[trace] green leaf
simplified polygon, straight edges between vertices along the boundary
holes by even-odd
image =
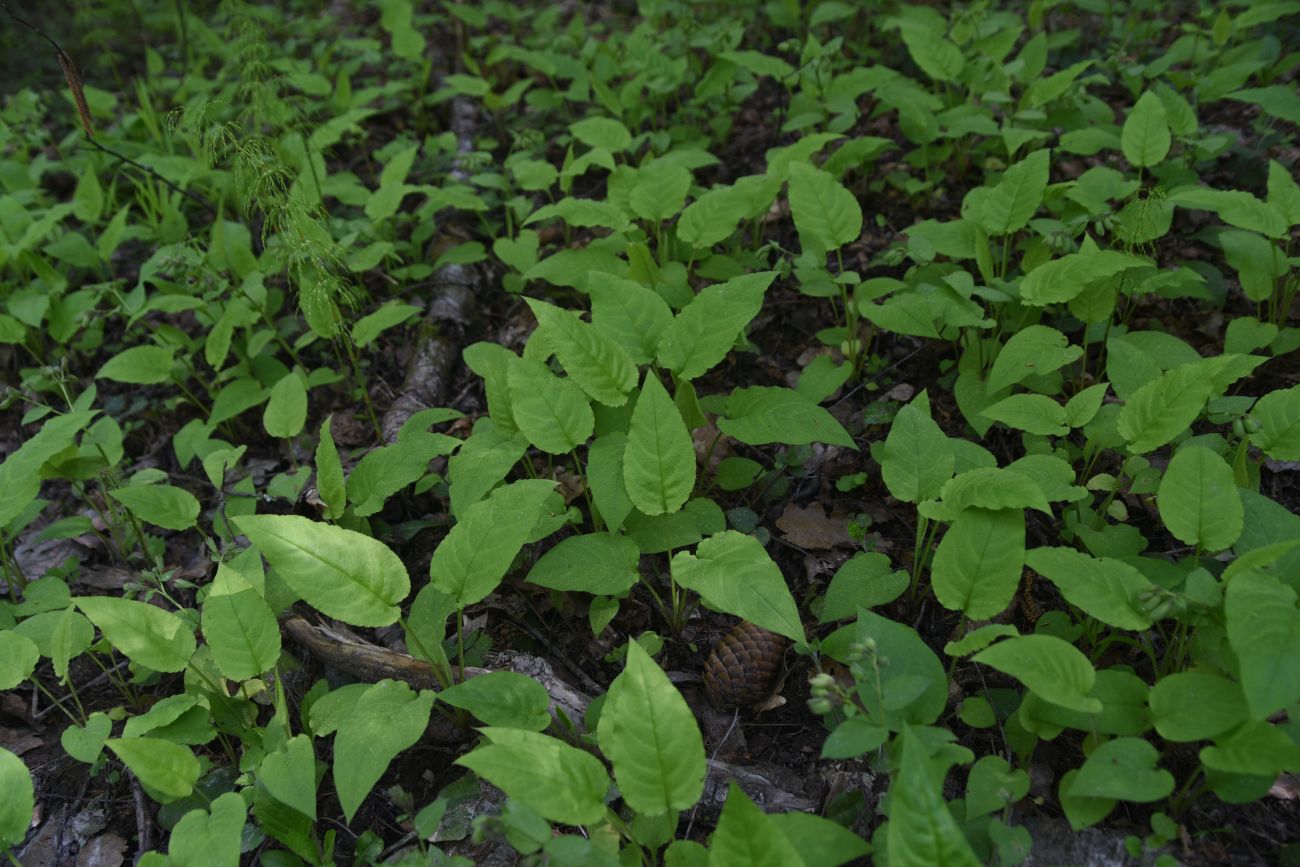
[[[1168,195],[1167,202],[1178,207],[1214,211],[1222,220],[1230,225],[1276,239],[1285,237],[1289,226],[1288,220],[1279,209],[1247,192],[1236,190],[1221,190],[1198,186],[1177,188]]]
[[[144,737],[109,739],[105,741],[105,746],[114,752],[156,799],[164,804],[189,796],[192,792],[200,773],[200,763],[189,748],[164,739]]]
[[[425,689],[417,693],[406,684],[391,680],[384,680],[366,688],[357,698],[350,712],[338,722],[334,746],[333,772],[340,804],[349,823],[364,799],[396,756],[417,742],[425,732],[436,693]],[[319,702],[312,709],[313,730],[320,736],[336,730],[328,724],[317,725],[315,712]]]
[[[732,781],[729,785],[727,798],[711,840],[708,863],[709,867],[802,867],[806,864],[794,846],[769,817],[749,799],[739,785]]]
[[[698,249],[707,249],[731,236],[736,231],[738,224],[749,215],[750,207],[744,195],[735,186],[717,186],[701,196],[685,208],[677,222],[676,227],[678,239]]]
[[[95,711],[87,718],[85,726],[70,725],[61,733],[60,741],[63,748],[73,759],[88,764],[94,764],[101,754],[104,742],[111,733],[113,723],[105,713]]]
[[[1215,744],[1200,751],[1199,757],[1205,768],[1225,773],[1251,775],[1272,779],[1284,771],[1300,771],[1300,747],[1283,729],[1260,720],[1251,720],[1234,730]]]
[[[718,419],[717,426],[725,434],[750,445],[777,443],[800,445],[819,442],[857,448],[853,438],[828,411],[795,390],[782,387],[754,386],[734,390],[727,400],[723,417]]]
[[[870,844],[846,827],[830,819],[812,813],[796,812],[768,813],[768,824],[773,825],[783,834],[800,855],[807,867],[835,867],[866,856],[871,850]],[[826,8],[825,4],[817,8]]]
[[[201,625],[203,634],[217,666],[225,677],[237,681],[250,679],[274,668],[280,656],[281,642],[279,627],[274,614],[262,596],[234,569],[223,563],[219,567],[203,604]]]
[[[575,826],[596,824],[605,816],[604,798],[610,785],[602,762],[591,754],[548,736],[523,730],[488,727],[479,731],[489,742],[454,760],[503,790],[509,796],[551,821]]]
[[[1075,361],[1082,355],[1083,350],[1079,347],[1070,345],[1067,337],[1055,328],[1039,325],[1030,325],[1013,335],[998,355],[988,376],[987,387],[990,392],[1011,386],[1030,376],[1049,373]]]
[[[307,391],[302,379],[296,372],[291,371],[280,378],[272,388],[263,415],[263,423],[268,435],[279,438],[292,438],[301,432],[305,424],[307,409]]]
[[[525,298],[561,364],[572,379],[593,399],[608,406],[623,406],[627,400],[627,393],[636,386],[637,376],[636,366],[620,345],[594,326],[584,322],[571,312],[533,298]]]
[[[873,683],[859,685],[857,697],[872,719],[883,720],[890,731],[900,731],[905,724],[928,725],[937,720],[948,702],[947,680],[942,663],[912,627],[893,621],[868,610],[860,609],[857,622],[840,628],[821,641],[822,651],[831,658],[847,664],[852,643],[870,640],[876,642],[876,654],[882,660],[888,660],[880,668],[880,692]],[[921,691],[902,708],[888,706],[890,693],[900,688],[920,686]],[[881,692],[887,697],[882,703]]]
[[[25,763],[15,754],[4,748],[0,748],[0,789],[6,796],[0,799],[0,847],[7,848],[16,847],[24,841],[32,821],[35,803],[33,782]]]
[[[258,770],[258,779],[275,799],[314,821],[316,817],[317,785],[316,774],[316,761],[311,738],[301,734],[289,739],[280,750],[266,754]]]
[[[194,496],[183,489],[168,485],[152,485],[138,484],[109,490],[109,496],[126,506],[138,519],[167,529],[184,530],[194,526],[200,509],[200,504]]]
[[[1155,766],[1160,754],[1153,745],[1141,738],[1121,737],[1102,743],[1087,758],[1069,787],[1070,794],[1075,797],[1112,799],[1143,803],[1161,800],[1172,793],[1175,781],[1173,775]]]
[[[886,831],[890,866],[895,867],[918,867],[938,865],[945,867],[975,867],[981,863],[972,851],[964,833],[953,817],[938,785],[924,742],[908,727],[901,733],[902,748],[898,773],[891,787],[891,811]]]
[[[246,808],[243,798],[236,792],[226,792],[211,803],[210,812],[200,809],[187,812],[173,829],[168,841],[168,856],[171,862],[179,867],[186,865],[211,865],[215,867],[238,867],[240,861],[241,845],[246,816]]]
[[[0,499],[0,529],[4,528],[29,506],[39,493],[41,481],[40,471],[43,464],[72,444],[78,432],[88,425],[98,412],[72,412],[52,418],[44,423],[39,432],[25,441],[0,464],[0,489],[5,493]]]
[[[1152,262],[1140,256],[1109,250],[1092,249],[1066,255],[1039,265],[1027,274],[1020,286],[1021,299],[1027,304],[1036,306],[1073,301],[1090,288],[1108,281],[1126,270],[1149,267]]]
[[[1204,407],[1214,390],[1214,384],[1198,363],[1178,365],[1132,393],[1119,413],[1117,425],[1118,432],[1128,441],[1130,450],[1137,454],[1147,453],[1165,444],[1188,429]]]
[[[820,259],[828,252],[856,240],[861,235],[863,218],[861,208],[855,196],[828,173],[802,161],[790,164],[788,194],[791,213],[798,231],[803,249]]]
[[[1051,635],[1036,634],[1008,638],[972,656],[973,661],[986,664],[1021,681],[1024,685],[1045,700],[1069,709],[1087,713],[1099,713],[1102,709],[1101,701],[1088,697],[1097,674],[1086,656],[1066,641]]]
[[[978,467],[961,473],[944,484],[940,494],[944,506],[954,511],[972,508],[994,510],[1034,508],[1047,515],[1052,514],[1048,500],[1037,480],[1026,473],[1033,464],[1018,462],[1006,468]],[[1073,479],[1073,471],[1067,463],[1068,479]]]
[[[460,441],[452,437],[420,431],[405,431],[394,444],[375,448],[365,455],[349,475],[346,485],[346,497],[358,517],[366,517],[380,511],[393,494],[425,476],[431,460],[444,454],[460,445]]]
[[[621,122],[612,118],[601,116],[595,116],[572,123],[569,127],[570,131],[577,140],[591,147],[603,148],[612,152],[621,152],[632,143],[632,135]]]
[[[406,184],[406,180],[420,146],[415,143],[392,155],[381,171],[379,187],[369,196],[364,207],[366,216],[374,223],[385,221],[394,215],[406,194],[416,189]],[[401,0],[388,0],[388,2],[401,2]]]
[[[1049,174],[1050,150],[1044,149],[1033,152],[1008,168],[996,186],[975,188],[968,193],[962,207],[962,217],[975,222],[991,235],[1008,235],[1026,226],[1043,200]]]
[[[1065,410],[1056,400],[1041,394],[1015,394],[998,401],[980,412],[982,416],[1016,429],[1043,436],[1064,436],[1070,431]]]
[[[1251,718],[1261,721],[1300,698],[1300,613],[1296,609],[1297,592],[1273,576],[1251,570],[1234,576],[1228,584],[1224,604],[1228,640],[1237,659],[1241,684]]]
[[[1273,391],[1260,398],[1251,409],[1249,417],[1259,424],[1259,429],[1250,435],[1251,443],[1275,459],[1289,461],[1300,460],[1300,384],[1289,389]]]
[[[986,755],[974,763],[967,780],[965,818],[968,823],[973,819],[999,811],[1021,800],[1028,792],[1030,780],[1027,773],[1022,770],[1013,770],[1008,762],[1000,756]]]
[[[519,433],[501,430],[488,423],[476,425],[474,432],[448,461],[449,493],[453,515],[459,519],[464,517],[466,509],[483,498],[489,491],[505,478],[513,466],[522,458],[528,447],[527,439]]]
[[[197,646],[192,630],[182,618],[153,605],[121,598],[120,597],[81,597],[74,599],[75,604],[100,631],[112,646],[136,663],[160,672],[175,672],[185,669]]]
[[[1290,171],[1275,160],[1270,160],[1267,187],[1269,204],[1277,208],[1286,220],[1289,226],[1300,224],[1300,185]]]
[[[346,507],[346,490],[340,458],[332,436],[331,425],[333,416],[329,416],[322,422],[319,441],[315,453],[316,477],[316,486],[322,500],[326,504],[325,517],[336,520],[342,515]]]
[[[683,551],[673,556],[671,563],[672,575],[679,584],[698,593],[705,604],[713,609],[736,615],[763,628],[787,637],[801,645],[806,644],[806,638],[795,601],[780,569],[756,538],[728,529],[700,542],[695,553]]]
[[[696,460],[692,440],[678,409],[652,370],[648,370],[632,416],[623,455],[623,474],[627,492],[633,504],[647,516],[675,512],[684,504],[694,487],[696,476]]]
[[[365,348],[383,332],[405,322],[422,311],[421,307],[391,301],[373,312],[359,319],[352,325],[351,334],[354,344],[359,348]]]
[[[667,303],[659,293],[634,281],[603,274],[589,281],[588,287],[592,308],[592,324],[621,347],[635,364],[647,364],[654,359],[660,337],[673,321],[673,314]]]
[[[827,588],[819,618],[820,623],[853,617],[859,608],[868,608],[889,603],[900,596],[910,583],[907,574],[901,570],[892,570],[889,558],[882,554],[872,552],[857,554],[841,566],[836,572]]]
[[[659,361],[683,380],[691,380],[710,370],[727,355],[741,332],[760,310],[764,293],[776,276],[775,272],[760,272],[734,278],[724,283],[707,286],[676,316],[660,337],[657,350]]]
[[[965,59],[960,48],[943,34],[922,26],[906,24],[900,28],[900,34],[914,61],[930,78],[942,82],[957,82],[965,66]]]
[[[947,437],[929,415],[928,404],[924,410],[915,401],[899,411],[881,448],[872,452],[881,466],[882,477],[890,493],[898,500],[915,503],[938,496],[944,484],[952,477],[955,466],[955,458]]]
[[[29,638],[11,630],[0,631],[0,691],[12,689],[31,676],[41,655],[37,644]]]
[[[1244,526],[1244,509],[1231,467],[1217,454],[1201,445],[1189,445],[1178,451],[1168,465],[1157,492],[1157,503],[1161,517],[1172,535],[1181,541],[1211,551],[1221,551],[1231,546],[1241,534]]]
[[[1135,167],[1149,167],[1160,163],[1169,152],[1172,140],[1164,106],[1154,91],[1145,91],[1138,100],[1126,118],[1121,134],[1121,148],[1127,160]]]
[[[567,454],[590,437],[594,429],[594,416],[587,396],[574,379],[562,379],[556,376],[540,361],[512,356],[507,374],[511,411],[520,430],[534,446],[551,454]]]
[[[359,533],[297,516],[265,516],[249,515],[233,519],[235,525],[299,597],[326,615],[356,626],[382,626],[394,623],[401,613],[397,606],[411,591],[406,567],[393,551],[377,540]]]
[[[546,510],[546,504],[555,490],[554,482],[538,479],[518,481],[497,489],[487,499],[471,505],[435,551],[429,565],[430,581],[435,587],[454,598],[458,607],[464,607],[480,601],[495,589]]]
[[[1247,720],[1245,697],[1239,684],[1207,672],[1189,671],[1176,673],[1160,679],[1150,691],[1149,700],[1154,726],[1164,740],[1176,742],[1191,742],[1215,737],[1228,731]]]
[[[616,205],[609,202],[590,199],[570,198],[562,199],[554,204],[545,206],[536,210],[524,221],[523,225],[529,225],[557,217],[565,221],[568,225],[579,228],[601,227],[619,231],[626,229],[629,224],[628,216]]]
[[[549,697],[544,687],[532,678],[510,671],[495,671],[473,677],[438,693],[439,701],[467,710],[485,724],[536,731],[545,730],[552,722],[548,709]]]
[[[1025,527],[1024,512],[1015,509],[993,510],[972,508],[962,511],[944,536],[935,552],[931,576],[932,585],[938,601],[950,610],[963,611],[971,620],[983,620],[999,614],[1009,606],[1019,586],[1025,555]]]
[[[633,212],[642,219],[655,223],[670,219],[682,210],[692,182],[691,172],[685,167],[670,159],[660,158],[638,169],[635,183],[628,196],[628,202]]]
[[[531,583],[555,590],[584,592],[595,595],[621,596],[637,582],[640,552],[635,542],[628,537],[604,533],[589,533],[564,539],[540,557],[525,579]]]
[[[619,790],[626,804],[642,816],[659,816],[671,810],[683,810],[695,804],[702,793],[706,769],[703,741],[693,714],[681,694],[637,641],[628,642],[626,667],[610,686],[600,716],[597,734],[601,752],[610,760]]]
[[[411,0],[381,0],[379,6],[381,11],[380,24],[390,34],[392,51],[398,57],[411,61],[419,59],[425,49],[426,41],[419,28],[413,24],[413,10]]]
[[[155,346],[138,346],[126,350],[114,356],[99,369],[95,377],[130,384],[155,384],[167,381],[171,375],[173,359],[173,350]]]
[[[1140,596],[1154,589],[1154,585],[1132,565],[1110,558],[1095,558],[1071,548],[1057,547],[1039,547],[1029,552],[1025,559],[1028,566],[1053,582],[1066,600],[1089,615],[1113,627],[1137,631],[1148,629],[1153,621],[1141,609]]]

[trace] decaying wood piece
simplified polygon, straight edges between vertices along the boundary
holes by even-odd
[[[819,812],[821,798],[800,791],[804,784],[796,774],[781,766],[763,763],[744,766],[712,759],[709,764],[703,792],[698,805],[701,810],[721,810],[726,799],[729,783],[733,781],[765,812]]]
[[[421,330],[421,342],[408,364],[401,386],[381,421],[381,432],[386,443],[393,443],[405,422],[415,413],[444,403],[450,374],[459,355],[464,336],[463,330],[473,317],[475,298],[481,290],[481,273],[471,266],[449,263],[432,274],[429,306]],[[477,124],[477,109],[472,101],[462,96],[453,100],[451,110],[451,127],[457,138],[458,155],[450,175],[454,181],[465,182],[468,177],[463,158],[473,150],[473,134]]]

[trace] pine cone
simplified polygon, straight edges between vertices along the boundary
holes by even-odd
[[[782,663],[786,642],[786,638],[742,620],[717,643],[704,664],[703,680],[709,700],[719,708],[727,709],[752,706],[763,702],[772,692]]]

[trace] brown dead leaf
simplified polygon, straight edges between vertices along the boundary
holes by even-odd
[[[790,502],[776,522],[777,528],[781,530],[785,540],[802,548],[816,550],[829,550],[837,546],[851,546],[855,544],[848,532],[848,521],[842,518],[828,517],[820,505],[814,504],[804,509]]]
[[[124,862],[127,842],[117,835],[110,832],[91,839],[79,852],[76,861],[77,867],[119,867]]]

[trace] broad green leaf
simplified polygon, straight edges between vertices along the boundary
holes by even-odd
[[[366,216],[373,222],[381,222],[388,219],[394,215],[406,194],[416,189],[406,184],[406,180],[420,147],[416,144],[407,147],[392,155],[381,170],[379,187],[368,197],[364,207]],[[389,2],[401,2],[401,0],[389,0]]]
[[[136,346],[117,354],[101,367],[95,377],[130,384],[156,384],[164,382],[170,378],[173,360],[173,349],[154,346]]]
[[[1026,557],[1026,565],[1053,582],[1067,601],[1091,616],[1113,627],[1137,631],[1148,629],[1153,621],[1141,610],[1140,597],[1155,586],[1132,565],[1110,558],[1095,558],[1071,548],[1057,547],[1040,547],[1030,551]]]
[[[1157,492],[1157,503],[1161,517],[1171,534],[1181,541],[1211,551],[1221,551],[1231,546],[1241,534],[1244,526],[1244,507],[1237,489],[1232,468],[1217,454],[1201,445],[1189,445],[1178,451],[1169,463]]]
[[[574,379],[556,377],[542,362],[527,358],[511,357],[507,377],[511,412],[520,430],[534,446],[551,454],[567,454],[590,437],[594,429],[594,416],[587,396]]]
[[[460,445],[460,441],[453,437],[421,431],[408,431],[394,443],[373,449],[361,459],[348,477],[346,485],[346,497],[358,517],[366,517],[380,511],[392,495],[425,476],[431,460],[445,454]]]
[[[360,533],[297,516],[266,516],[251,515],[236,518],[232,521],[298,596],[326,615],[356,626],[383,626],[395,622],[400,613],[398,606],[410,592],[409,576],[400,558],[382,542]]]
[[[1253,775],[1270,779],[1285,771],[1300,771],[1300,746],[1280,727],[1258,720],[1251,720],[1234,730],[1215,744],[1200,751],[1199,758],[1207,769],[1233,774]]]
[[[103,634],[111,645],[134,662],[159,672],[174,672],[184,670],[197,646],[192,630],[181,617],[150,604],[122,598],[102,597],[79,597],[74,600],[77,606]]]
[[[488,424],[477,425],[474,432],[448,461],[449,493],[453,515],[459,519],[464,517],[466,509],[483,498],[489,491],[505,478],[511,469],[524,456],[529,444],[522,434],[502,430]]]
[[[570,377],[593,399],[608,406],[623,406],[627,400],[627,393],[636,386],[637,368],[621,346],[594,326],[584,322],[571,312],[533,298],[524,299],[531,308],[557,357]]]
[[[265,756],[258,770],[258,779],[275,799],[314,821],[316,817],[317,790],[316,763],[311,737],[301,734],[289,739],[282,748]]]
[[[333,439],[331,429],[332,415],[322,422],[318,444],[315,453],[316,477],[316,486],[321,499],[326,504],[325,517],[337,520],[343,513],[346,506],[346,490],[340,457]]]
[[[868,608],[889,603],[900,596],[910,583],[907,574],[901,570],[892,570],[889,558],[882,554],[869,552],[858,554],[843,564],[836,572],[827,588],[819,618],[820,623],[854,617],[859,608]]]
[[[954,511],[972,508],[996,510],[1033,508],[1048,515],[1052,515],[1050,506],[1042,488],[1035,480],[1014,464],[1008,468],[980,467],[960,473],[944,484],[940,494],[944,505]],[[1074,478],[1071,469],[1069,478]]]
[[[180,867],[239,867],[242,838],[246,816],[246,808],[243,798],[236,792],[225,792],[211,803],[210,812],[202,809],[192,810],[184,815],[173,829],[168,841],[168,855],[170,863]]]
[[[889,730],[897,732],[906,724],[929,725],[937,720],[948,702],[947,680],[942,663],[913,628],[861,608],[857,622],[840,628],[822,640],[822,651],[831,658],[847,664],[851,646],[856,642],[875,641],[877,656],[882,660],[889,660],[880,667],[880,691],[874,682],[858,684],[857,697],[872,719],[883,720]],[[901,709],[890,705],[889,696],[900,687],[921,687],[921,691]],[[886,697],[882,704],[881,693]]]
[[[1019,635],[1018,630],[1013,625],[992,623],[974,628],[959,639],[947,643],[944,648],[944,652],[950,656],[957,657],[969,655],[983,649],[999,638]]]
[[[698,249],[706,249],[730,237],[736,230],[740,222],[748,216],[750,210],[744,196],[734,186],[717,186],[697,199],[685,208],[676,224],[677,235],[680,240]]]
[[[783,635],[802,645],[807,642],[795,601],[780,569],[756,538],[729,529],[701,542],[694,553],[683,551],[674,555],[671,564],[673,578],[681,585],[696,592],[710,608],[735,615],[778,634]]]
[[[0,848],[8,849],[20,845],[26,837],[32,821],[35,803],[33,781],[25,763],[15,754],[4,748],[0,748],[0,790],[6,794],[0,800]]]
[[[1166,201],[1178,207],[1213,211],[1227,224],[1274,239],[1285,238],[1290,224],[1280,209],[1259,199],[1248,192],[1237,190],[1220,190],[1199,186],[1177,188],[1169,194]]]
[[[673,314],[667,303],[659,293],[636,282],[608,275],[601,275],[589,281],[588,290],[592,307],[592,324],[620,346],[635,364],[647,364],[654,359],[660,337],[673,321]]]
[[[1029,731],[1046,736],[1061,728],[1068,728],[1091,733],[1139,737],[1151,728],[1147,701],[1150,690],[1145,681],[1126,670],[1116,668],[1099,670],[1093,687],[1088,697],[1101,703],[1102,709],[1097,713],[1088,713],[1067,709],[1049,702],[1032,692],[1024,697],[1018,719]],[[1040,723],[1046,723],[1042,732],[1036,729]]]
[[[1073,428],[1083,427],[1095,418],[1110,386],[1109,382],[1101,382],[1084,389],[1070,398],[1065,407],[1068,425]]]
[[[1015,384],[1030,376],[1049,373],[1075,361],[1082,355],[1083,350],[1077,346],[1070,345],[1067,337],[1056,329],[1041,325],[1031,325],[1014,334],[1000,352],[988,376],[987,387],[989,391],[995,391]]]
[[[1088,697],[1097,674],[1085,655],[1072,645],[1057,637],[1043,633],[1006,639],[974,655],[973,661],[988,665],[1015,678],[1043,699],[1066,708],[1086,713],[1098,713],[1103,709],[1100,701]]]
[[[750,445],[777,443],[796,445],[821,442],[856,448],[853,438],[828,411],[795,390],[782,387],[754,386],[736,389],[727,399],[724,416],[718,419],[717,426],[725,434]]]
[[[0,631],[0,691],[12,689],[31,676],[41,655],[37,644],[29,638],[12,630]]]
[[[555,590],[584,592],[595,595],[621,596],[637,582],[640,552],[635,542],[628,537],[604,533],[592,533],[566,538],[545,553],[535,564],[527,577],[528,582]]]
[[[1187,430],[1199,414],[1214,390],[1214,384],[1199,364],[1183,364],[1164,373],[1159,378],[1149,382],[1129,396],[1118,417],[1118,430],[1128,443],[1131,451],[1137,454],[1153,451]]]
[[[568,197],[550,205],[537,209],[523,222],[524,226],[558,217],[571,226],[579,228],[601,227],[621,231],[628,227],[629,219],[622,209],[610,202],[591,199],[584,199]]]
[[[237,571],[226,564],[221,564],[204,601],[201,622],[203,634],[217,666],[225,677],[237,681],[250,679],[274,668],[280,656],[281,642],[279,627],[274,614],[264,599]]]
[[[751,801],[736,782],[729,783],[727,798],[711,841],[708,858],[708,867],[804,867],[805,863],[799,852],[770,818]]]
[[[280,378],[272,388],[263,415],[263,423],[268,435],[279,438],[291,438],[301,432],[305,423],[307,411],[307,391],[303,381],[296,372],[291,371]]]
[[[900,34],[911,56],[918,66],[932,79],[943,82],[957,82],[965,66],[965,59],[959,47],[941,32],[937,32],[921,26],[907,25],[900,28]]]
[[[200,774],[200,763],[189,748],[164,739],[144,737],[108,739],[105,743],[132,772],[157,800],[168,803],[190,795]]]
[[[91,422],[97,412],[85,411],[57,416],[46,421],[39,432],[25,441],[0,464],[0,489],[5,493],[0,499],[0,530],[5,527],[27,508],[39,493],[41,484],[40,469],[43,464],[73,443],[77,434]]]
[[[518,429],[513,417],[508,380],[508,372],[515,354],[500,344],[488,341],[473,343],[462,351],[462,356],[466,365],[484,380],[484,387],[491,419],[501,430],[512,432]]]
[[[1251,718],[1259,721],[1300,699],[1300,614],[1296,606],[1297,592],[1271,575],[1248,571],[1232,578],[1227,588],[1224,604],[1228,640],[1238,660],[1239,677]]]
[[[915,402],[902,408],[895,418],[879,454],[873,454],[881,464],[882,477],[891,494],[901,501],[915,503],[938,496],[943,486],[953,475],[955,459],[947,438],[926,410],[920,409]]]
[[[1251,443],[1276,460],[1300,460],[1300,384],[1289,389],[1273,391],[1260,398],[1251,409],[1250,417],[1259,424],[1259,429],[1250,435]]]
[[[392,50],[395,55],[409,61],[418,60],[425,50],[426,41],[419,28],[413,24],[413,4],[408,0],[382,0],[378,5],[380,9],[380,24],[390,34]]]
[[[1008,235],[1026,226],[1043,200],[1049,174],[1050,150],[1043,149],[1032,153],[1008,168],[996,186],[977,188],[968,193],[962,207],[962,217],[975,222],[991,235]]]
[[[49,653],[54,669],[61,683],[67,683],[70,661],[79,656],[89,648],[94,639],[94,630],[92,624],[74,608],[70,606],[57,615],[56,627],[51,635]]]
[[[612,152],[618,152],[627,148],[632,142],[632,135],[621,122],[612,118],[600,116],[595,116],[572,123],[568,128],[577,140],[591,147],[603,148]]]
[[[682,210],[692,182],[692,176],[687,168],[669,159],[661,158],[639,168],[636,174],[636,181],[629,194],[628,203],[635,215],[654,224],[669,219]]]
[[[1030,780],[1027,773],[1022,770],[1013,770],[1010,764],[1001,756],[987,755],[981,758],[971,767],[966,786],[966,805],[965,818],[967,822],[975,818],[999,811],[1021,800],[1028,792]]]
[[[422,311],[422,308],[414,305],[391,302],[382,306],[374,312],[360,318],[351,327],[352,340],[358,348],[365,348],[382,333],[405,322]]]
[[[430,582],[439,589],[454,598],[460,608],[480,601],[495,589],[545,511],[547,501],[555,490],[554,482],[542,479],[518,481],[497,489],[488,498],[470,506],[434,552],[429,566]]]
[[[438,693],[438,700],[468,711],[482,722],[488,725],[539,731],[546,729],[552,722],[548,709],[549,698],[545,688],[532,678],[510,671],[495,671],[470,678]]]
[[[479,730],[488,741],[454,762],[468,768],[503,790],[506,794],[551,821],[576,826],[596,824],[606,813],[604,801],[610,783],[602,763],[595,756],[546,735],[522,730],[488,727]]]
[[[1016,429],[1043,436],[1064,436],[1070,431],[1065,410],[1056,400],[1041,394],[1013,394],[984,409],[980,415]]]
[[[639,644],[633,640],[628,643],[626,667],[610,686],[600,716],[597,733],[601,751],[612,763],[616,783],[625,802],[641,816],[659,816],[671,810],[684,810],[694,805],[702,793],[706,768],[703,740],[693,714],[679,691]]]
[[[871,848],[868,842],[843,825],[830,819],[811,813],[793,811],[768,814],[768,825],[774,825],[786,837],[803,859],[807,867],[835,867],[866,856]]]
[[[1078,831],[1096,824],[1106,818],[1116,806],[1116,800],[1108,798],[1090,798],[1072,795],[1071,787],[1079,774],[1079,768],[1068,770],[1062,777],[1058,787],[1058,798],[1072,829]]]
[[[950,610],[961,611],[972,620],[983,620],[997,615],[1009,606],[1019,585],[1025,557],[1025,524],[1023,511],[1015,509],[991,510],[971,507],[962,512],[947,531],[935,552],[931,575],[932,586],[940,603]]]
[[[1175,781],[1173,775],[1157,767],[1159,753],[1153,745],[1141,738],[1121,737],[1102,743],[1089,755],[1070,785],[1070,793],[1076,797],[1112,799],[1143,803],[1161,800],[1172,793]]]
[[[194,526],[200,510],[199,501],[186,490],[168,485],[149,485],[139,484],[109,490],[107,494],[128,508],[139,520],[172,530],[184,530]]]
[[[1165,740],[1176,742],[1189,742],[1213,738],[1234,728],[1248,718],[1244,694],[1239,684],[1217,675],[1196,671],[1185,671],[1166,676],[1157,682],[1150,692],[1149,701],[1154,727]]]
[[[414,745],[424,734],[436,694],[428,690],[415,692],[407,684],[385,679],[365,689],[349,715],[338,725],[334,743],[333,773],[340,803],[347,821],[351,821],[362,802],[396,756],[402,751]],[[313,717],[313,729],[324,734]]]
[[[936,780],[924,742],[909,728],[901,733],[902,749],[898,773],[891,787],[891,807],[887,833],[890,867],[974,867],[982,863],[971,849],[965,835],[950,811]]]
[[[1121,132],[1121,148],[1128,162],[1137,168],[1153,166],[1161,162],[1168,153],[1172,140],[1164,105],[1153,91],[1145,91],[1130,111]]]
[[[1278,209],[1290,227],[1300,224],[1300,187],[1291,171],[1275,160],[1270,160],[1267,184],[1268,203]]]
[[[1027,304],[1036,306],[1073,301],[1091,287],[1113,279],[1117,275],[1127,270],[1151,266],[1150,261],[1140,256],[1109,250],[1094,249],[1066,255],[1040,265],[1028,273],[1020,287],[1021,299]]]
[[[890,737],[889,729],[871,722],[865,716],[859,715],[843,720],[825,739],[819,756],[824,759],[855,759],[880,748]]]
[[[691,380],[703,374],[720,362],[730,350],[741,332],[760,310],[764,293],[776,276],[775,272],[760,272],[734,278],[724,283],[707,286],[676,316],[660,337],[657,350],[659,361],[683,380]]]
[[[627,492],[633,504],[647,516],[674,512],[681,508],[693,490],[696,478],[696,460],[692,440],[678,409],[663,387],[653,370],[648,370],[632,416],[623,457],[623,474]]]
[[[855,196],[830,174],[804,162],[790,164],[788,194],[791,211],[804,251],[823,259],[827,253],[857,239],[862,231],[862,212]]]
[[[595,506],[607,530],[614,532],[621,527],[634,508],[624,480],[624,460],[627,436],[622,433],[610,433],[597,437],[588,448],[587,479]]]

